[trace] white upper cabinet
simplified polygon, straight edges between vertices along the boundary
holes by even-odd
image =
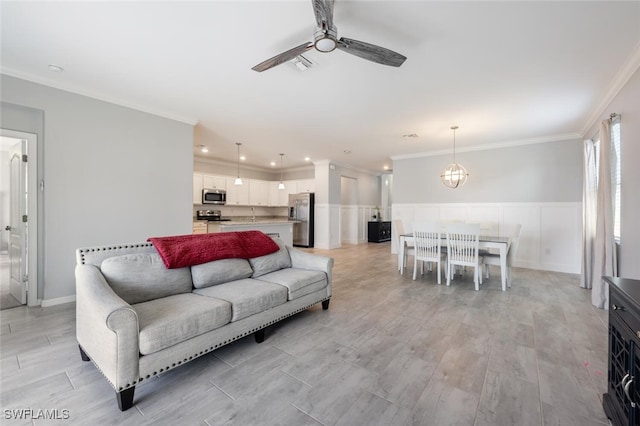
[[[268,205],[271,206],[281,206],[279,192],[283,191],[278,189],[279,181],[270,181],[269,184],[269,200]]]
[[[203,175],[198,173],[194,173],[193,176],[193,204],[202,204],[202,199],[203,179]]]
[[[249,205],[249,188],[250,184],[248,179],[243,179],[243,185],[234,185],[235,177],[226,177],[226,193],[227,197],[226,204],[229,205]]]
[[[268,181],[256,180],[248,180],[249,194],[249,204],[253,206],[265,206],[269,205],[269,193],[270,189]]]
[[[310,193],[315,192],[315,179],[306,179],[304,180],[299,180],[297,183],[297,193]]]
[[[230,176],[213,175],[193,172],[193,204],[202,205],[202,188],[221,189],[226,190],[227,194],[226,205],[259,206],[288,206],[289,195],[292,194],[308,192],[315,192],[315,179],[291,180],[284,181],[285,189],[278,189],[279,181],[268,181],[252,179],[243,179],[243,185],[236,186],[234,183],[236,177]]]
[[[225,176],[220,176],[203,174],[203,188],[213,189],[217,189],[226,190],[226,180]]]

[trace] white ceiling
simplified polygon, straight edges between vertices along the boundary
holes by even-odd
[[[312,51],[305,55],[317,65],[302,73],[288,63],[258,74],[251,66],[311,39],[316,25],[310,1],[262,1],[138,2],[1,2],[1,72],[196,124],[196,144],[208,145],[210,158],[236,162],[236,142],[241,142],[247,164],[267,168],[270,160],[279,164],[279,153],[285,153],[284,168],[304,165],[303,156],[316,160],[326,159],[378,173],[392,164],[391,157],[428,152],[451,152],[453,124],[459,125],[455,141],[459,150],[581,137],[624,82],[640,64],[640,2],[587,1],[551,2],[525,2],[335,1],[334,19],[339,35],[364,41],[397,51],[409,59],[399,68],[382,66],[336,50],[328,54]],[[54,74],[47,65],[57,64],[65,70]],[[401,137],[411,132],[420,135],[415,140]]]

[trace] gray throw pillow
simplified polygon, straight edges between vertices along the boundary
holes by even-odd
[[[288,251],[283,241],[278,238],[273,238],[279,247],[278,251],[267,255],[249,259],[249,261],[253,270],[253,278],[285,268],[291,267],[291,259]]]
[[[139,253],[117,256],[105,259],[101,265],[101,271],[109,284],[117,295],[130,304],[140,303],[172,295],[191,292],[192,288],[191,276],[189,268],[167,269],[158,253]]]
[[[213,261],[191,267],[192,280],[195,288],[202,288],[251,277],[253,271],[248,261],[244,259],[237,259],[225,259]]]

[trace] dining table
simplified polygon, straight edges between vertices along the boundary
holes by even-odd
[[[507,256],[510,246],[510,237],[497,236],[479,235],[479,249],[495,249],[499,251],[500,258],[501,280],[502,291],[506,291],[507,287]],[[400,235],[398,251],[398,267],[402,274],[403,268],[404,251],[407,244],[413,243],[414,239],[413,233],[405,233]],[[446,234],[441,237],[443,247],[447,246]]]

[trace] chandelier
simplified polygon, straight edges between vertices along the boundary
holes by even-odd
[[[466,169],[460,164],[456,162],[455,155],[455,132],[458,126],[452,126],[451,128],[453,131],[453,163],[449,164],[442,172],[440,177],[443,183],[448,187],[454,189],[459,187],[466,183],[468,176]]]

